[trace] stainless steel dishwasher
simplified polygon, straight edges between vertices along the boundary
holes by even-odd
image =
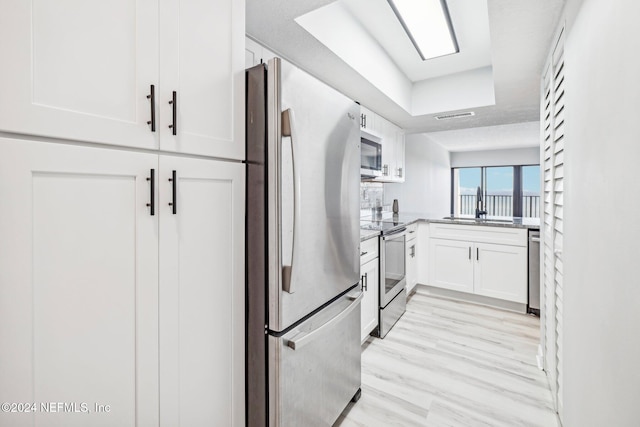
[[[540,230],[529,230],[528,249],[528,312],[540,316]]]

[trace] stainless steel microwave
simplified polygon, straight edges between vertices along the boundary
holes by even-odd
[[[372,140],[361,136],[361,178],[373,178],[382,176],[382,147],[381,143]]]

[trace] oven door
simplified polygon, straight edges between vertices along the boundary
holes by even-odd
[[[389,302],[405,288],[406,284],[406,261],[405,257],[406,227],[388,234],[381,236],[380,271],[380,308],[386,307]]]

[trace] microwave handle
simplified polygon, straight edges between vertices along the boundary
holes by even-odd
[[[296,219],[298,212],[298,203],[300,198],[297,193],[299,189],[296,184],[295,149],[297,138],[294,121],[294,113],[290,108],[281,113],[281,129],[282,137],[289,137],[291,145],[291,158],[293,189],[292,194],[293,198],[292,221],[292,231],[290,244],[291,252],[291,256],[290,265],[282,264],[282,289],[286,292],[291,294],[295,291],[292,285],[292,266],[294,265],[295,249],[296,223]]]

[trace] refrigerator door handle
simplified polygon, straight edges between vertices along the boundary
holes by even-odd
[[[353,302],[341,312],[330,320],[323,324],[315,330],[308,332],[300,332],[293,337],[287,342],[287,346],[294,350],[298,350],[313,340],[316,335],[321,333],[324,330],[331,329],[333,325],[339,322],[351,313],[360,303],[364,295],[364,293],[360,291],[356,294],[351,294],[346,296],[353,301]]]
[[[291,160],[293,179],[293,202],[292,229],[290,246],[291,248],[291,255],[290,266],[283,263],[282,270],[282,287],[284,291],[291,294],[295,291],[292,286],[292,268],[295,250],[294,251],[296,229],[297,203],[299,199],[297,192],[298,188],[296,181],[295,154],[295,144],[297,137],[295,130],[294,119],[294,115],[292,109],[287,109],[281,113],[281,131],[282,137],[289,137],[291,144]]]

